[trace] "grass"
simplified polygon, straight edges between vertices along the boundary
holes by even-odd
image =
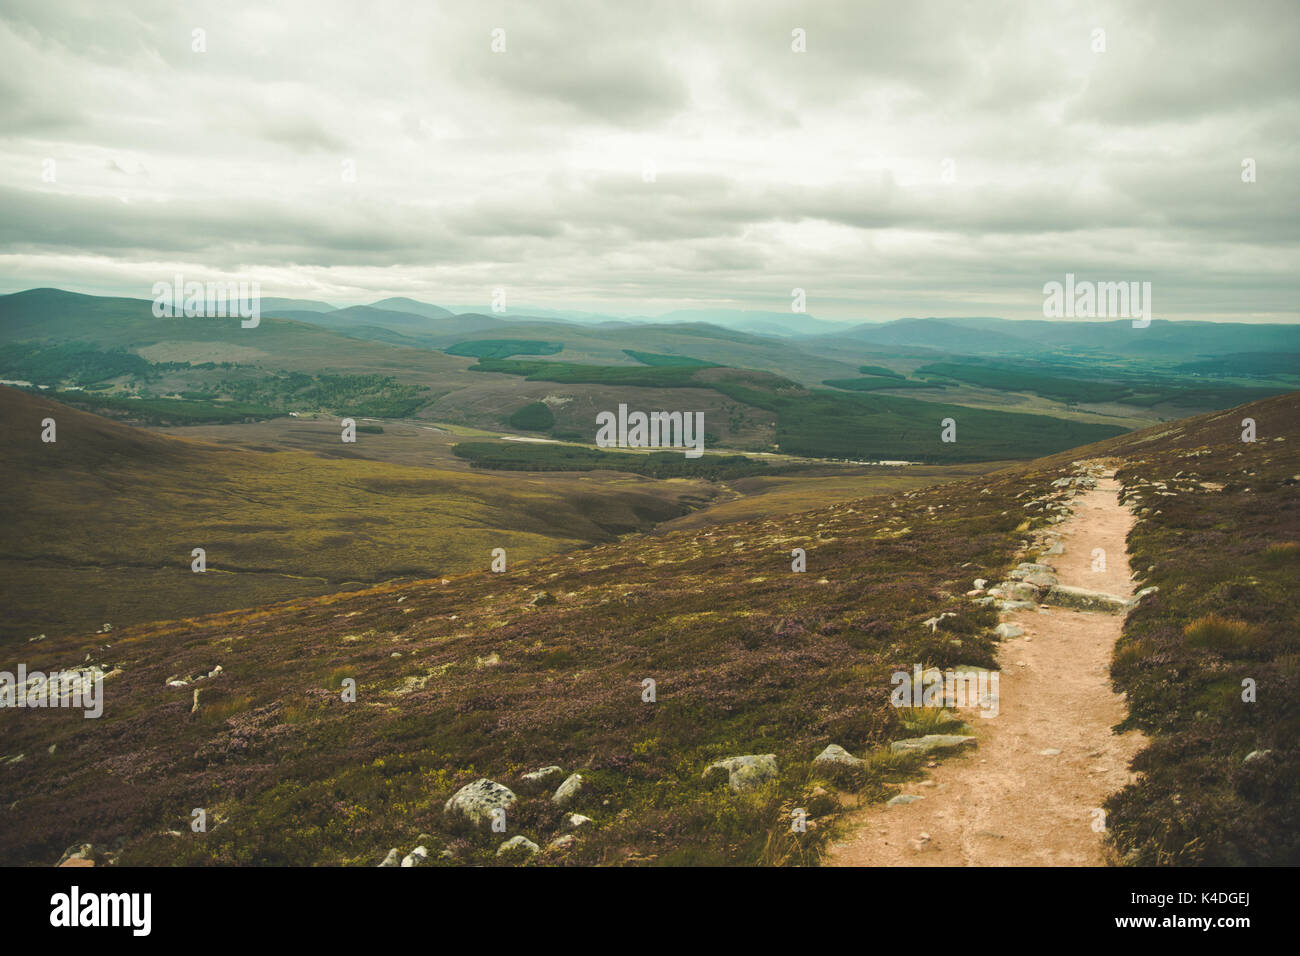
[[[1241,408],[1175,423],[1110,443],[1112,451],[1130,459],[1117,475],[1139,519],[1128,541],[1139,584],[1159,587],[1127,620],[1111,669],[1116,688],[1126,694],[1130,713],[1123,726],[1141,729],[1150,740],[1133,764],[1140,778],[1107,802],[1109,831],[1124,861],[1140,865],[1293,865],[1300,860],[1300,697],[1300,624],[1295,595],[1300,592],[1299,545],[1278,535],[1300,533],[1300,508],[1291,476],[1300,473],[1300,400],[1295,393]],[[1268,435],[1253,443],[1241,442],[1240,420],[1247,415],[1268,424]]]
[[[1236,657],[1251,656],[1259,651],[1263,643],[1262,635],[1256,627],[1244,621],[1223,617],[1215,612],[1200,617],[1188,624],[1182,631],[1189,647],[1214,651],[1226,657]]]

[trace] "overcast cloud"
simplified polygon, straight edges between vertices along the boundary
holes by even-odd
[[[817,317],[879,320],[919,314],[1042,318],[1042,284],[1071,272],[1084,279],[1152,281],[1156,317],[1296,322],[1300,239],[1300,3],[1281,2],[774,3],[642,2],[167,2],[163,0],[6,0],[0,19],[0,292],[42,285],[147,298],[158,279],[239,276],[260,281],[264,293],[354,303],[400,294],[438,303],[486,302],[499,285],[514,302],[631,314],[713,306],[784,311],[798,286]],[[792,30],[806,30],[807,53],[792,52]],[[1242,183],[1244,158],[1255,160],[1258,182]],[[491,51],[493,29],[505,30],[505,53]],[[206,31],[206,53],[192,50],[194,29]],[[1105,52],[1093,52],[1095,29],[1105,30]]]

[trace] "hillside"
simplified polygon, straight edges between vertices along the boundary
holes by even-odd
[[[462,572],[485,565],[493,548],[504,546],[513,561],[602,542],[686,513],[720,493],[703,481],[655,482],[625,475],[599,487],[576,476],[499,476],[442,467],[419,467],[343,456],[386,438],[359,433],[357,445],[344,445],[335,426],[330,445],[307,452],[225,447],[155,434],[69,408],[38,395],[0,386],[0,438],[7,450],[0,471],[6,494],[0,504],[0,518],[6,530],[0,557],[0,588],[7,614],[0,628],[0,643],[114,625],[249,606],[298,596],[319,595],[392,578]],[[193,547],[206,549],[209,572],[195,575],[190,568]],[[57,422],[57,442],[43,443],[41,421],[50,416]],[[303,422],[296,431],[313,436],[320,430]]]
[[[529,791],[521,774],[551,765],[582,773],[583,787],[569,808],[590,818],[572,842],[544,850],[543,863],[811,863],[843,800],[880,799],[921,766],[885,747],[913,716],[889,706],[890,673],[916,664],[991,666],[996,613],[963,597],[973,578],[1004,576],[1065,494],[1053,487],[1079,457],[1120,456],[1122,481],[1141,499],[1131,543],[1142,581],[1161,587],[1130,619],[1114,671],[1153,742],[1141,761],[1149,776],[1110,813],[1119,849],[1140,860],[1296,862],[1295,847],[1276,833],[1296,833],[1295,670],[1295,489],[1300,396],[1293,394],[1223,414],[1203,416],[935,488],[709,528],[691,528],[513,564],[504,575],[483,570],[193,619],[41,641],[20,651],[30,668],[93,662],[107,670],[105,715],[96,723],[67,712],[0,712],[5,751],[0,800],[10,811],[0,837],[0,863],[54,861],[70,843],[92,842],[121,863],[377,863],[389,848],[427,844],[437,865],[493,862],[503,835],[457,826],[442,807],[459,787],[485,775],[520,792],[508,829],[546,846],[563,829],[566,810]],[[759,789],[737,794],[701,774],[709,762],[741,754],[775,754],[778,777]],[[852,784],[826,790],[812,777],[809,760],[832,742],[867,760]],[[1259,702],[1234,709],[1228,696],[1244,666],[1259,677]],[[187,827],[193,806],[206,806],[214,825],[203,835]],[[1211,612],[1244,622],[1226,633],[1195,623]],[[796,805],[809,811],[808,833],[792,834],[787,820]],[[1261,441],[1241,443],[1239,421],[1256,417]],[[791,548],[807,549],[807,572],[791,572]],[[339,686],[349,676],[357,681],[357,703],[343,702]],[[655,702],[643,701],[644,679],[656,681]],[[1145,808],[1159,800],[1169,822]]]

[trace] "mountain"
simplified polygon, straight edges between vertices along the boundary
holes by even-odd
[[[790,337],[836,333],[847,329],[850,324],[817,319],[808,314],[787,312],[719,309],[685,309],[672,311],[658,316],[654,321],[662,323],[706,323],[714,326],[754,333]]]
[[[328,303],[312,300],[291,298],[263,297],[259,299],[261,312],[265,314],[272,312],[333,312],[337,307]]]
[[[907,318],[879,324],[865,324],[821,337],[825,343],[854,342],[879,346],[919,348],[976,355],[1043,354],[1066,353],[1104,357],[1127,357],[1165,361],[1182,361],[1234,352],[1300,350],[1300,326],[1155,320],[1144,328],[1134,328],[1132,321],[1016,320],[976,317],[972,318]]]
[[[391,297],[370,304],[369,308],[412,314],[429,318],[448,318],[454,315],[452,311],[438,306],[403,297]]]

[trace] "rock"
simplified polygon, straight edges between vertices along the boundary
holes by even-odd
[[[934,753],[977,746],[977,740],[974,736],[956,735],[939,735],[932,734],[917,738],[911,738],[895,741],[890,744],[891,753],[905,753],[912,752],[924,754]]]
[[[392,848],[388,852],[384,859],[378,866],[381,867],[398,867],[402,861],[402,857],[400,853],[396,848]]]
[[[1039,589],[1031,584],[1019,581],[1003,581],[989,592],[992,596],[1011,601],[1036,601],[1039,595]]]
[[[1148,586],[1136,592],[1132,599],[1128,602],[1130,607],[1135,607],[1142,599],[1151,594],[1156,593],[1160,590],[1158,586]]]
[[[535,855],[540,852],[540,846],[521,835],[515,835],[500,845],[496,852],[496,857],[510,857],[527,858]]]
[[[1033,609],[1036,606],[1034,601],[1020,600],[1002,600],[996,602],[996,606],[999,611],[1004,612]]]
[[[68,866],[93,866],[96,853],[94,845],[87,843],[72,846],[65,851],[56,864],[57,867]]]
[[[572,834],[563,834],[550,841],[547,849],[561,851],[566,850],[573,846],[576,842],[576,837]]]
[[[1011,639],[1023,636],[1025,632],[1023,628],[1017,625],[1003,622],[997,625],[995,629],[995,634],[1002,639]]]
[[[920,795],[908,794],[898,794],[887,801],[887,806],[904,805],[922,800],[924,797]]]
[[[491,821],[492,811],[498,809],[506,809],[517,801],[516,795],[506,787],[486,778],[480,778],[458,790],[444,805],[444,814],[453,814],[474,824]]]
[[[576,830],[593,824],[592,819],[581,814],[573,813],[566,815],[563,819],[562,824],[564,828]]]
[[[1128,602],[1122,598],[1109,594],[1076,587],[1057,584],[1050,588],[1043,599],[1044,603],[1055,606],[1106,613],[1124,613],[1128,608]]]
[[[1057,748],[1047,748],[1039,752],[1039,755],[1044,756],[1055,756],[1061,754],[1061,750]]]
[[[775,755],[743,755],[725,759],[709,765],[701,775],[706,779],[726,773],[731,790],[738,792],[752,790],[764,783],[777,777],[778,771]]]
[[[421,845],[415,848],[406,856],[401,860],[400,865],[403,868],[425,866],[428,861],[428,851],[426,847]]]
[[[1024,583],[1032,585],[1039,588],[1049,588],[1059,583],[1059,580],[1056,575],[1048,572],[1032,572],[1023,579]]]
[[[831,744],[824,749],[813,761],[813,769],[842,770],[855,770],[864,766],[864,761],[853,756],[839,745]]]
[[[544,606],[556,603],[556,598],[548,591],[541,591],[534,594],[532,598],[529,602],[530,606]]]
[[[1272,750],[1268,749],[1263,750],[1256,750],[1249,753],[1243,758],[1243,765],[1259,760],[1271,754]]]
[[[583,788],[583,779],[580,774],[574,773],[564,780],[551,798],[551,802],[557,806],[566,807],[572,804],[579,796]]]
[[[201,708],[201,700],[200,696],[202,693],[202,689],[196,688],[193,692],[193,700],[191,712],[193,714],[198,713]]]
[[[974,579],[973,587],[978,590],[982,590],[988,587],[988,581],[982,578]]]
[[[524,774],[520,777],[521,789],[526,793],[537,793],[544,790],[564,776],[564,770],[558,766],[552,765],[543,767],[535,771]]]

